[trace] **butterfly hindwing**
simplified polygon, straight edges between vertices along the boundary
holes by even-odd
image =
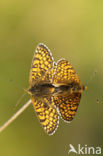
[[[79,78],[71,64],[66,60],[64,59],[62,59],[58,61],[57,64],[55,73],[53,79],[53,83],[57,85],[58,85],[61,84],[59,85],[65,84],[66,85],[73,82],[77,83],[81,83],[80,82]]]
[[[65,90],[60,94],[55,94],[54,97],[54,102],[55,104],[59,109],[60,114],[62,118],[66,121],[71,121],[74,117],[76,113],[78,106],[80,102],[81,97],[81,93],[78,91],[73,93],[69,91],[73,88],[80,88],[78,87],[82,84],[81,83],[78,76],[75,71],[71,64],[66,60],[64,59],[62,59],[58,61],[57,64],[53,79],[53,83],[57,86],[61,86],[63,85],[67,87],[68,88],[70,89]]]
[[[66,93],[67,94],[62,95],[64,94],[60,95],[55,95],[54,98],[55,106],[56,104],[59,109],[60,117],[61,115],[62,119],[64,119],[64,121],[71,122],[74,117],[76,113],[78,107],[81,97],[81,93],[74,93],[70,94]]]

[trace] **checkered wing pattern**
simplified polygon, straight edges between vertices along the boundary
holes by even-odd
[[[47,134],[52,135],[54,133],[58,126],[59,121],[58,117],[59,118],[57,110],[55,105],[54,104],[53,99],[48,97],[49,98],[42,98],[36,99],[36,98],[32,96],[31,98],[32,100],[33,106],[34,108],[38,118],[40,122]]]
[[[49,93],[44,96],[44,89],[42,93],[40,90],[40,96],[37,97],[35,92],[31,94],[31,98],[35,111],[40,122],[46,133],[50,135],[54,133],[58,126],[59,120],[59,118],[58,111],[64,121],[70,122],[74,117],[76,113],[81,97],[81,91],[80,93],[77,89],[77,92],[71,92],[68,88],[69,84],[72,84],[72,87],[77,87],[78,89],[80,85],[81,87],[81,83],[79,78],[74,69],[70,63],[64,59],[59,60],[56,65],[53,59],[52,55],[49,49],[43,44],[39,44],[36,49],[33,59],[30,72],[30,79],[29,77],[30,84],[30,88],[41,85],[46,84],[54,85],[53,88],[49,88],[46,90],[52,90],[54,91],[50,91],[50,96]],[[61,89],[61,85],[63,87],[63,85],[67,87],[67,89],[63,88]]]
[[[81,97],[81,93],[74,93],[70,94],[66,93],[67,94],[58,95],[54,96],[54,101],[55,105],[59,108],[60,115],[63,120],[64,118],[64,121],[71,122],[74,117],[76,113],[78,107]]]
[[[36,84],[37,83],[50,83],[52,81],[53,69],[54,61],[51,53],[49,49],[43,44],[39,44],[36,49],[36,51],[34,55],[32,63],[30,72],[30,76],[29,80],[30,82],[30,86],[32,86]]]
[[[61,94],[58,94],[54,95],[54,102],[55,104],[59,109],[60,114],[62,118],[66,121],[71,121],[74,117],[76,113],[81,97],[81,93],[77,92],[79,93],[71,93],[68,91],[65,92]],[[71,84],[71,83],[75,85],[75,84],[79,84],[80,85],[81,83],[78,76],[75,71],[71,64],[67,61],[64,59],[62,59],[57,62],[57,65],[53,79],[53,83],[58,86],[61,85],[67,85]]]
[[[60,85],[58,84],[62,85],[65,84],[63,85],[68,84],[73,82],[77,83],[81,83],[78,76],[75,71],[71,64],[66,60],[64,59],[62,59],[58,61],[57,64],[56,70],[53,78],[53,83],[57,85]]]

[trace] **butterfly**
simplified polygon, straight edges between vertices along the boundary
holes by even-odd
[[[68,122],[71,122],[75,115],[81,98],[81,94],[85,89],[86,91],[86,86],[83,86],[77,74],[72,66],[67,60],[63,59],[60,59],[56,64],[51,53],[47,46],[41,43],[39,44],[38,44],[35,52],[34,55],[30,71],[30,76],[29,81],[30,87],[29,85],[28,93],[30,94],[33,106],[37,116],[42,126],[47,134],[50,135],[54,134],[59,124],[59,115],[64,121]]]

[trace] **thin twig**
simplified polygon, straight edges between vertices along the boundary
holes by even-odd
[[[13,122],[25,109],[31,104],[31,100],[30,100],[24,104],[12,117],[3,124],[0,128],[0,132],[1,132]]]

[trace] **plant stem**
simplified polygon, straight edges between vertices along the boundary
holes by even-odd
[[[1,126],[0,127],[0,132],[1,132],[13,122],[25,109],[31,104],[31,100],[27,101],[14,115]]]

